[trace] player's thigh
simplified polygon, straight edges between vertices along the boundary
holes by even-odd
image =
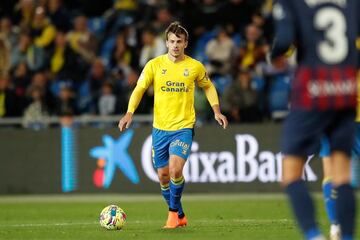
[[[152,152],[153,164],[156,169],[163,168],[169,165],[169,153],[168,148],[169,150],[170,141],[169,137],[166,131],[164,131],[157,129],[153,128],[152,135]]]
[[[181,174],[186,161],[190,154],[193,136],[193,130],[191,129],[183,129],[173,133],[171,137],[171,141],[169,149],[170,161],[170,175],[173,176],[174,174],[178,176],[180,174]]]
[[[169,153],[171,155],[175,155],[185,160],[186,161],[190,154],[193,137],[193,130],[191,129],[182,129],[180,130],[172,133],[170,142]]]
[[[170,155],[169,168],[170,177],[174,178],[178,178],[182,176],[182,172],[186,161],[185,159],[179,156],[175,155]]]
[[[305,158],[310,155],[317,153],[320,145],[320,139],[324,132],[324,129],[331,123],[332,114],[327,112],[308,111],[302,110],[295,110],[291,111],[285,121],[283,129],[281,145],[281,150],[284,155],[299,156],[297,157]]]

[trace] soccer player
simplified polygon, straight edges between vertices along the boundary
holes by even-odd
[[[270,58],[275,61],[282,57],[292,44],[295,44],[298,50],[297,55],[298,67],[291,85],[291,107],[289,115],[285,121],[281,148],[284,156],[282,183],[288,196],[295,216],[306,239],[324,239],[315,220],[315,213],[313,203],[305,183],[301,178],[306,157],[316,152],[320,142],[320,138],[324,135],[329,138],[333,171],[333,183],[338,195],[335,203],[336,214],[341,230],[341,236],[343,240],[353,239],[355,222],[355,200],[354,191],[350,184],[350,155],[353,144],[355,126],[354,122],[356,101],[356,84],[357,56],[355,41],[360,31],[359,19],[360,7],[359,1],[355,0],[278,0],[274,5],[273,14],[275,22],[275,36],[272,51]]]
[[[195,83],[204,90],[207,98],[213,110],[216,121],[225,129],[229,123],[220,110],[218,96],[215,88],[208,76],[204,67],[201,63],[184,54],[184,51],[188,44],[188,33],[186,29],[177,22],[173,22],[166,30],[165,34],[168,53],[155,58],[149,61],[145,66],[138,80],[137,85],[132,93],[129,101],[127,113],[119,122],[118,128],[122,131],[129,127],[132,121],[133,115],[144,93],[151,84],[154,88],[154,118],[152,136],[153,146],[152,150],[154,166],[157,170],[163,196],[168,204],[169,208],[168,218],[164,228],[174,228],[187,225],[187,221],[180,201],[182,194],[185,182],[182,171],[185,163],[190,153],[193,137],[195,120],[194,99]]]

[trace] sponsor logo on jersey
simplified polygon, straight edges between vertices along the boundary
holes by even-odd
[[[165,85],[161,86],[161,91],[166,92],[189,92],[189,88],[184,84],[186,83],[171,81],[166,81]]]

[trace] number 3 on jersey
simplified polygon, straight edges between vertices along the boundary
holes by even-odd
[[[342,62],[348,55],[349,48],[348,44],[348,40],[346,34],[346,19],[341,11],[333,7],[327,7],[319,10],[315,15],[314,20],[314,24],[315,28],[324,32],[325,39],[319,43],[317,49],[317,53],[319,57],[324,63],[331,64],[338,64]]]

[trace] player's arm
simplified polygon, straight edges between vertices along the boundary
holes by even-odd
[[[214,113],[214,117],[219,124],[220,125],[221,125],[225,130],[228,124],[227,118],[222,114],[220,109],[219,100],[215,86],[214,86],[209,78],[208,78],[204,67],[202,66],[201,72],[199,76],[203,76],[199,78],[197,82],[199,87],[201,87],[204,91],[208,101],[210,104],[212,108]]]
[[[137,108],[145,92],[152,83],[153,81],[153,72],[151,64],[151,62],[149,62],[144,68],[144,69],[139,78],[137,84],[130,97],[126,114],[120,120],[118,126],[121,132],[129,127],[132,121],[133,115]]]
[[[275,34],[270,55],[270,61],[276,61],[279,57],[283,57],[286,53],[291,47],[295,40],[295,26],[293,17],[290,9],[288,5],[289,3],[285,0],[279,0],[274,4],[273,11],[273,16],[275,24]]]

